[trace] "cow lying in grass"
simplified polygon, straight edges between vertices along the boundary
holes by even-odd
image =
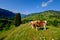
[[[47,22],[46,20],[43,21],[37,20],[35,21],[31,21],[30,23],[32,27],[32,28],[36,28],[37,31],[38,29],[38,27],[43,27],[44,29],[45,30],[46,30],[46,26]]]

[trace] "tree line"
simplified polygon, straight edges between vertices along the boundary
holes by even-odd
[[[21,14],[20,13],[16,13],[15,18],[14,16],[13,20],[7,19],[0,19],[0,31],[6,29],[4,30],[9,30],[11,25],[15,25],[16,27],[20,25],[22,23],[21,20]]]

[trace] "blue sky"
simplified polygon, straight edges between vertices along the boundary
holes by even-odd
[[[6,9],[11,11],[14,12],[20,12],[22,14],[28,14],[32,13],[45,11],[48,10],[55,10],[60,11],[60,0],[0,0],[0,8]]]

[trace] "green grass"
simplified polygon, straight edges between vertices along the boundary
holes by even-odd
[[[13,27],[12,25],[13,28],[7,31],[4,31],[0,32],[0,40],[44,40],[44,36],[46,40],[52,40],[52,38],[56,40],[60,40],[60,28],[51,26],[47,26],[48,29],[46,30],[40,30],[36,31],[36,30],[31,28],[30,24],[26,23],[27,24],[22,24],[18,27]]]

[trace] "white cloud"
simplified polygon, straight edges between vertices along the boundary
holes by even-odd
[[[49,3],[53,2],[53,0],[49,0],[46,2],[42,2],[42,7],[46,7]]]
[[[49,0],[48,3],[54,2],[53,1],[53,0]]]
[[[42,7],[45,7],[49,4],[44,2],[43,2],[42,5]]]

